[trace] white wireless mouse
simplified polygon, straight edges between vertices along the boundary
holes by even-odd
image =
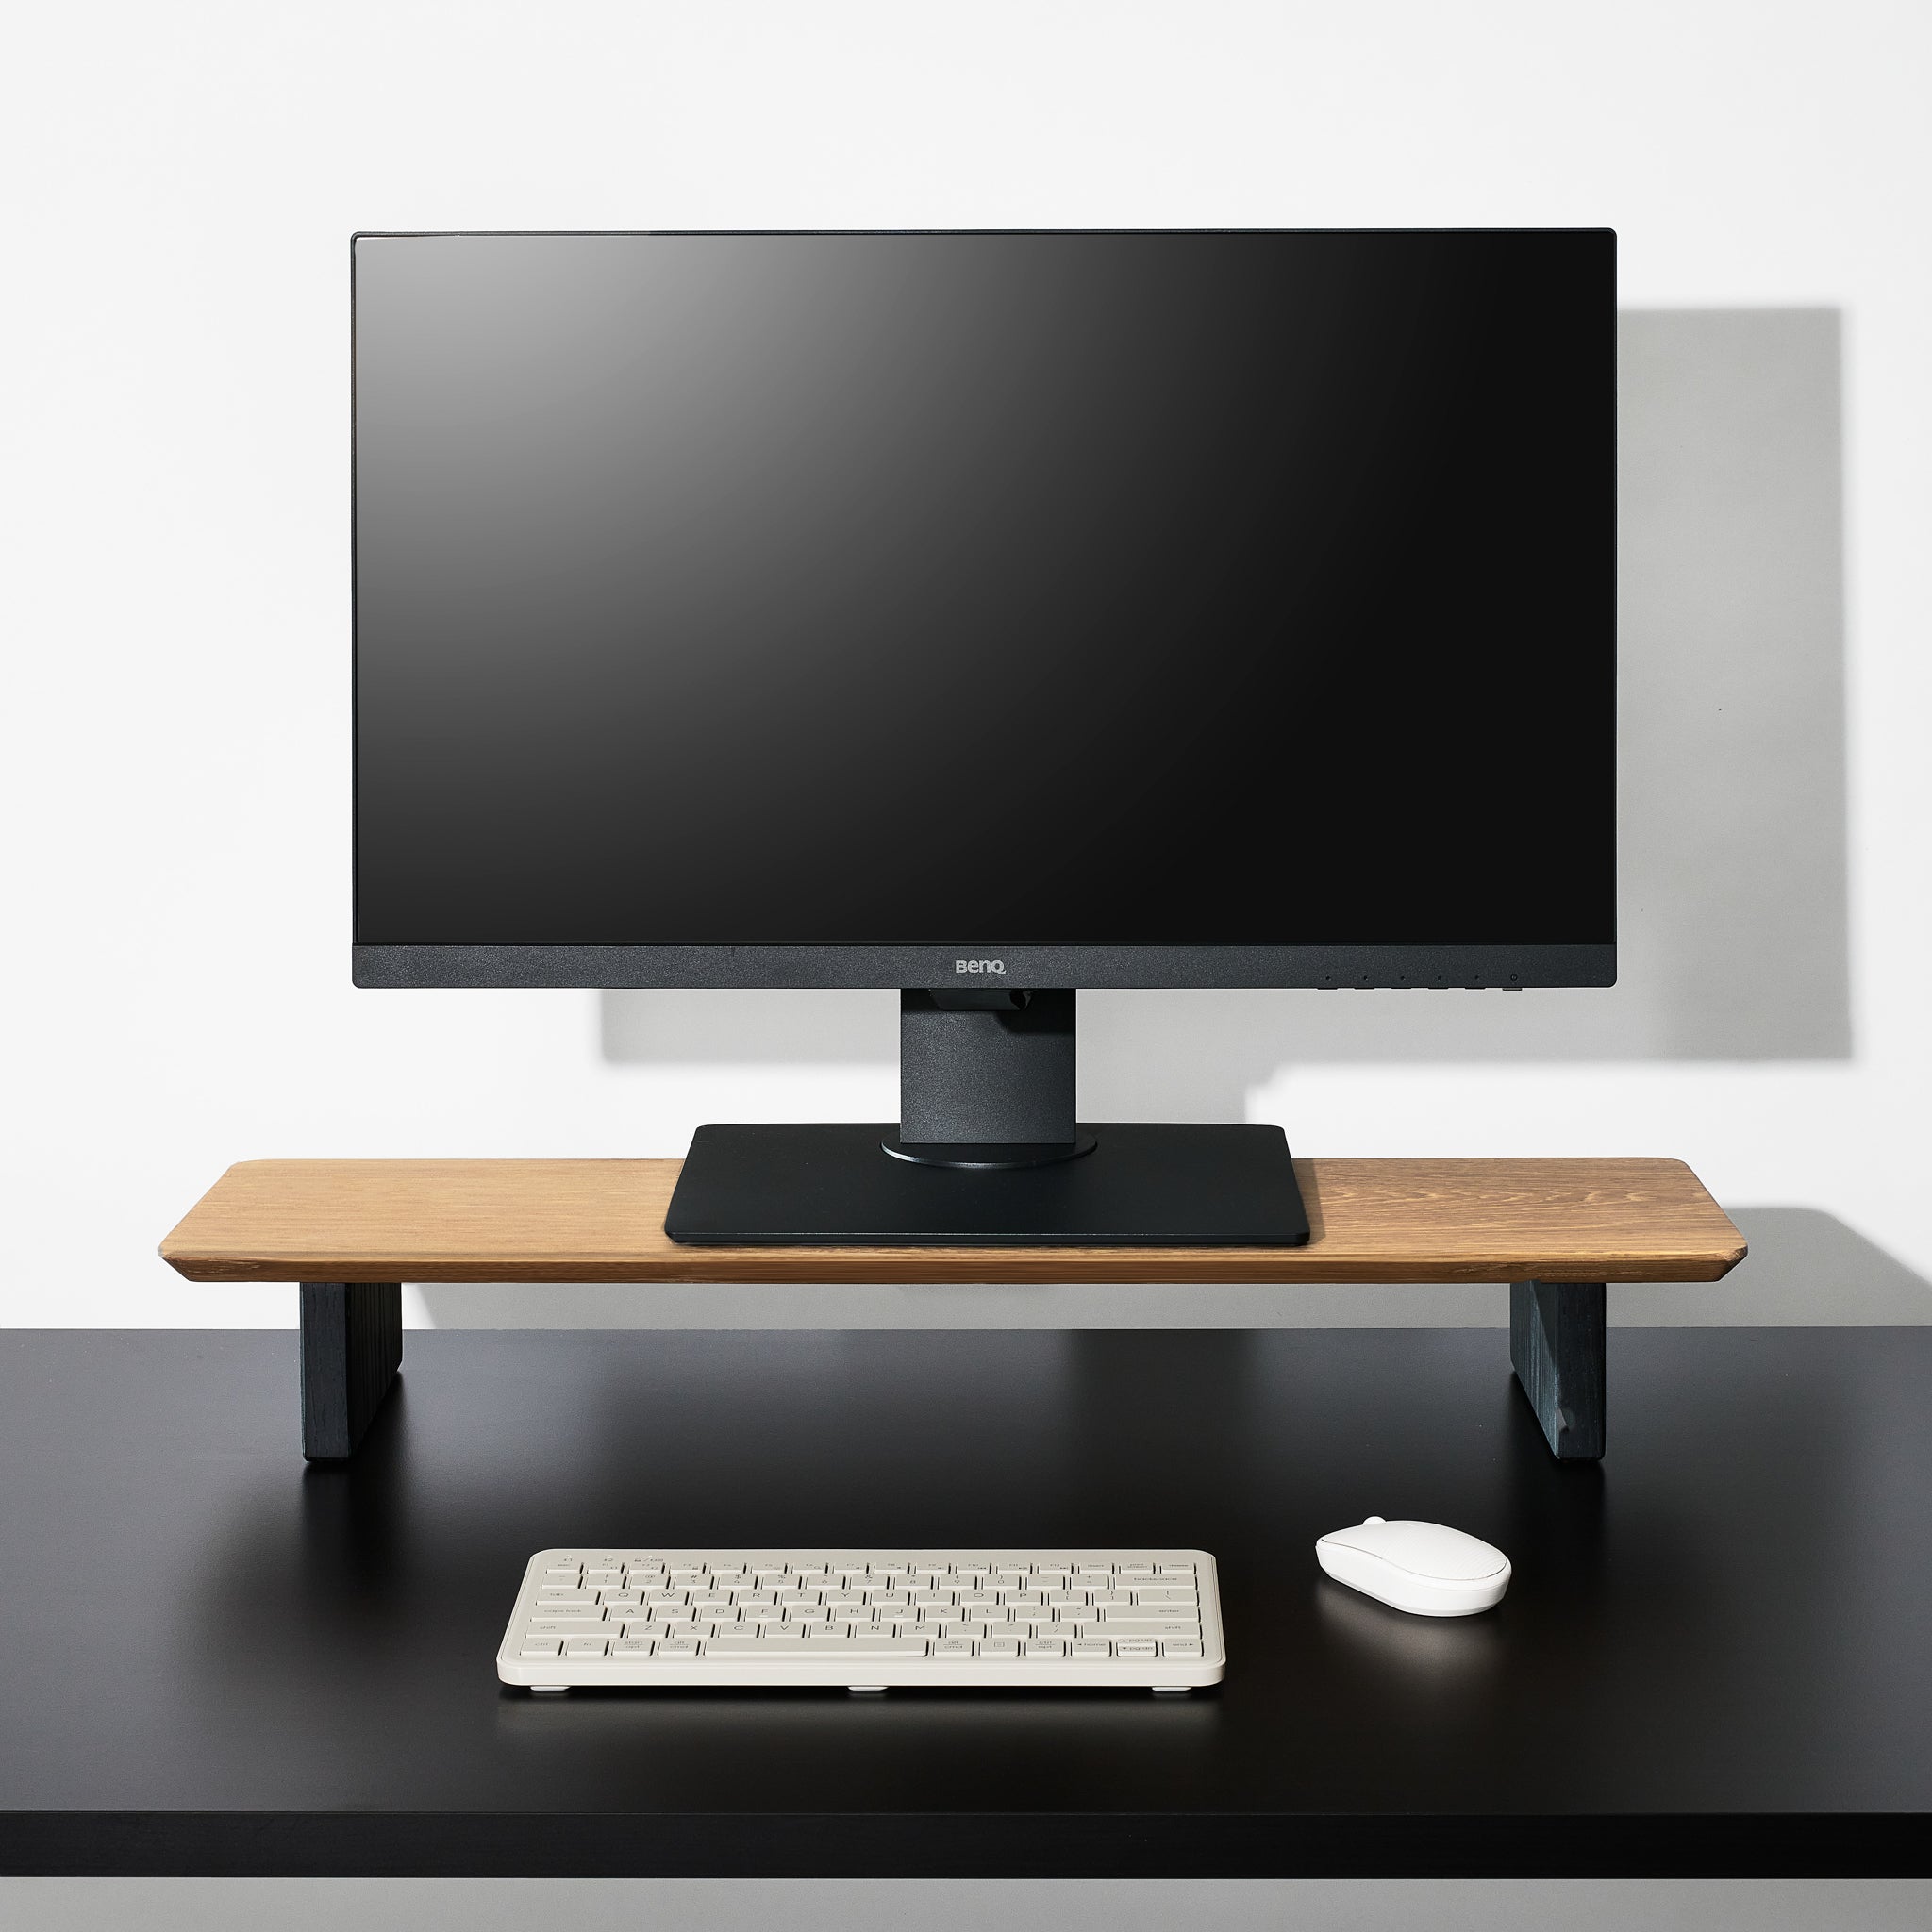
[[[1468,1615],[1491,1607],[1503,1598],[1512,1574],[1508,1559],[1495,1547],[1465,1532],[1422,1521],[1390,1521],[1372,1515],[1360,1525],[1324,1535],[1315,1545],[1320,1567],[1332,1578],[1406,1612],[1441,1617]]]

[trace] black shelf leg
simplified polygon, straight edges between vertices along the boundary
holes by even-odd
[[[1595,1460],[1604,1457],[1606,1434],[1606,1284],[1527,1280],[1511,1283],[1511,1357],[1514,1370],[1556,1457],[1567,1460]]]
[[[403,1352],[400,1283],[304,1282],[300,1284],[301,1404],[303,1456],[311,1460],[341,1459],[352,1456],[395,1378]]]

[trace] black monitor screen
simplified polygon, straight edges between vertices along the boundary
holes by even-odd
[[[1614,938],[1614,239],[1607,231],[359,237],[355,255],[358,938],[363,944],[1586,944]]]

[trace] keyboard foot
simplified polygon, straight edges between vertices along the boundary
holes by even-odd
[[[1186,1696],[1191,1694],[1191,1686],[1155,1686],[1150,1688],[1156,1696]]]
[[[536,1685],[527,1687],[532,1696],[559,1696],[568,1694],[571,1687],[563,1685]]]
[[[890,1687],[883,1685],[852,1685],[847,1687],[849,1695],[884,1695]]]

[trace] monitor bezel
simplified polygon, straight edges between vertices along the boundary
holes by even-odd
[[[958,944],[746,944],[352,943],[352,983],[367,989],[858,990],[954,986],[1113,990],[1413,988],[1451,989],[1603,988],[1616,985],[1618,951],[1613,904],[1611,937],[1590,943],[1161,944],[998,945],[981,937]],[[355,441],[355,250],[366,241],[566,237],[989,235],[1182,234],[1600,234],[1616,245],[1614,227],[1582,225],[1444,227],[940,228],[840,229],[451,229],[358,230],[351,235],[351,436],[352,823],[355,812],[355,656],[357,649]],[[352,836],[352,907],[359,850]],[[1609,407],[1615,416],[1617,377],[1612,357]],[[1001,971],[969,971],[997,961]]]
[[[366,988],[869,989],[970,987],[1124,989],[1229,989],[1607,987],[1616,984],[1616,943],[1254,946],[1238,944],[999,946],[978,941],[955,948],[927,945],[741,945],[355,944],[353,983]]]

